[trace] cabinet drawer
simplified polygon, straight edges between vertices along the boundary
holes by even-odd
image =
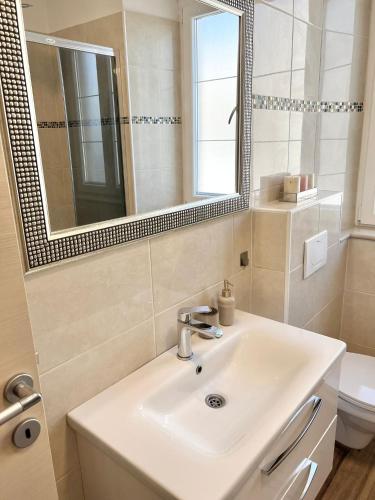
[[[335,441],[337,416],[333,421],[320,441],[308,459],[304,460],[300,465],[292,479],[291,484],[284,495],[281,496],[280,500],[314,500],[322,487],[332,468]]]
[[[311,455],[327,429],[335,419],[337,412],[337,391],[324,381],[301,406],[279,437],[272,443],[265,457],[261,462],[257,470],[245,484],[236,496],[235,500],[272,500],[279,499],[296,477],[296,473],[300,471],[301,465]],[[328,458],[332,461],[333,451]]]

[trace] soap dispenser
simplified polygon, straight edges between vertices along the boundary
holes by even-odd
[[[234,286],[226,279],[224,282],[224,287],[222,290],[221,294],[218,299],[219,323],[224,326],[229,326],[233,325],[234,321],[235,305],[235,300],[232,294],[232,290],[229,288]]]

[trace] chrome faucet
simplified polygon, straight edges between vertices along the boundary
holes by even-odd
[[[220,338],[223,334],[221,328],[198,321],[193,318],[194,314],[209,315],[211,316],[217,314],[217,309],[209,306],[199,306],[193,307],[183,308],[178,311],[177,326],[178,336],[178,350],[177,357],[181,360],[190,360],[193,356],[191,344],[191,335],[196,332],[203,338],[207,339]]]

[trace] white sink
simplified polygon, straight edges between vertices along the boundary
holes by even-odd
[[[280,404],[286,385],[297,376],[309,359],[306,349],[270,334],[258,331],[246,331],[241,335],[227,335],[227,342],[219,341],[206,346],[209,350],[200,359],[203,369],[198,377],[195,369],[181,370],[167,383],[158,388],[142,402],[140,409],[144,417],[152,420],[163,429],[182,441],[182,445],[195,447],[204,453],[219,454],[228,452],[252,429],[256,428],[259,421],[268,409]],[[226,405],[215,411],[205,403],[206,396],[212,394],[217,394],[225,398]]]
[[[300,404],[323,378],[328,369],[345,352],[345,344],[339,341],[236,310],[235,326],[225,328],[222,339],[204,340],[194,334],[192,344],[195,357],[190,361],[179,361],[176,356],[176,347],[170,350],[70,413],[69,422],[74,429],[115,460],[176,498],[198,499],[204,490],[206,498],[224,498],[251,469],[263,454],[271,440],[278,435]],[[204,401],[209,394],[218,394],[227,402],[220,408],[211,408]],[[202,483],[210,487],[202,490]],[[197,367],[203,367],[198,375]]]

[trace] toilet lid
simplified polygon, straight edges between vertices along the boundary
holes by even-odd
[[[342,367],[340,385],[340,394],[342,398],[356,403],[360,406],[375,412],[375,357],[352,353],[347,352],[344,357]]]

